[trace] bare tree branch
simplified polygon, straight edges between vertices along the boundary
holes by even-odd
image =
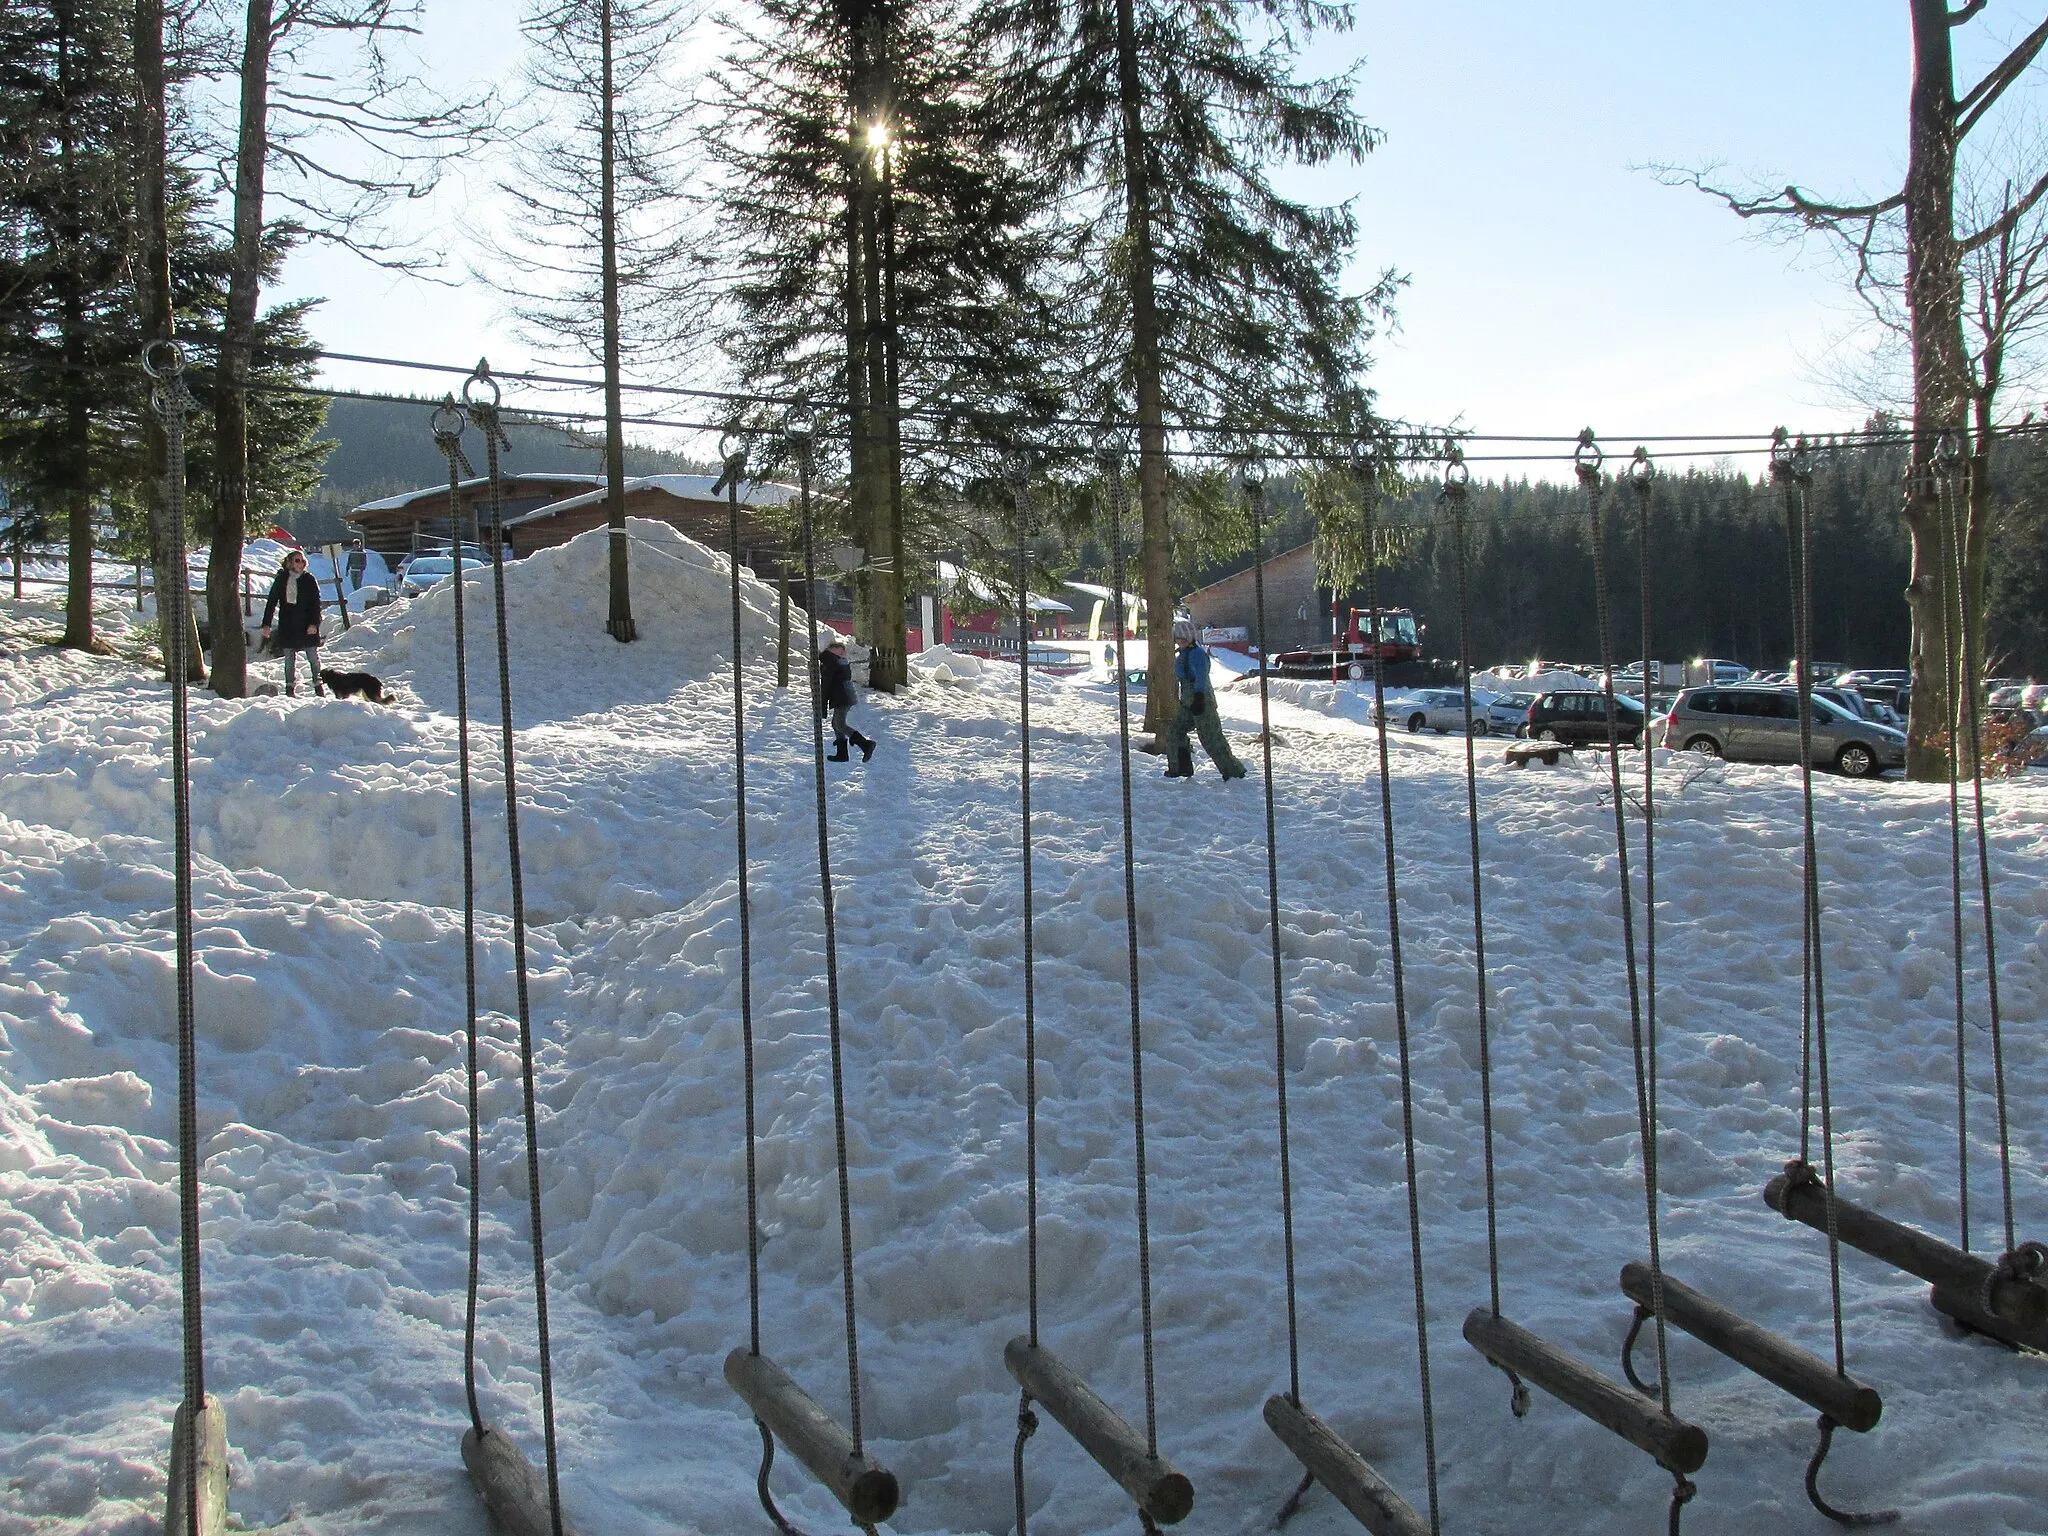
[[[1948,17],[1948,25],[1953,28],[1963,25],[1986,8],[1990,0],[1968,0],[1962,10],[1951,13]]]
[[[2044,20],[1989,73],[1978,84],[1958,99],[1955,137],[1959,140],[1965,137],[2003,93],[2034,61],[2048,42],[2048,20]],[[1974,1],[1968,15],[1983,7]]]

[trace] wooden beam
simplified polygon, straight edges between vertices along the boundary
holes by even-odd
[[[1837,1371],[1821,1358],[1763,1328],[1667,1274],[1662,1279],[1664,1311],[1669,1322],[1853,1431],[1866,1432],[1876,1427],[1883,1409],[1880,1393]],[[1620,1284],[1625,1295],[1647,1310],[1652,1304],[1652,1276],[1648,1265],[1632,1262],[1622,1268]]]
[[[1935,1309],[1970,1329],[2010,1345],[2048,1353],[2048,1326],[2026,1327],[1985,1311],[1981,1303],[1981,1287],[1974,1289],[1936,1285],[1931,1289],[1930,1300]]]
[[[1376,1536],[1430,1536],[1431,1526],[1382,1478],[1360,1454],[1307,1408],[1282,1394],[1269,1397],[1262,1411],[1267,1424],[1319,1483]]]
[[[480,1438],[474,1427],[464,1433],[460,1451],[474,1486],[504,1536],[554,1536],[550,1502],[545,1474],[531,1465],[509,1436],[487,1423]],[[564,1515],[562,1522],[562,1536],[575,1536],[575,1529]]]
[[[1994,1275],[1994,1265],[1918,1230],[1885,1217],[1836,1195],[1834,1202],[1836,1232],[1841,1242],[1952,1293],[1976,1296],[1991,1282],[1991,1314],[2024,1329],[2039,1329],[2048,1323],[2048,1290],[2038,1282]],[[1782,1173],[1768,1182],[1763,1197],[1774,1210],[1823,1232],[1827,1230],[1827,1199],[1819,1184],[1805,1181],[1795,1185]]]
[[[224,1410],[217,1397],[207,1393],[195,1425],[190,1403],[181,1403],[174,1416],[164,1531],[170,1536],[227,1536],[228,1465]],[[187,1487],[196,1488],[196,1512],[188,1506]],[[189,1477],[196,1460],[197,1479]]]
[[[1032,1344],[1026,1335],[1012,1338],[1004,1349],[1005,1365],[1019,1384],[1053,1416],[1141,1508],[1161,1524],[1174,1524],[1186,1518],[1195,1503],[1192,1483],[1163,1458],[1149,1453],[1144,1439],[1050,1351]]]
[[[1463,1327],[1464,1337],[1492,1363],[1510,1370],[1652,1456],[1662,1466],[1680,1476],[1697,1471],[1707,1459],[1709,1444],[1706,1432],[1662,1411],[1658,1406],[1525,1329],[1480,1307],[1470,1311]]]
[[[775,1437],[791,1451],[842,1504],[857,1523],[873,1525],[891,1517],[901,1498],[897,1479],[865,1451],[856,1452],[851,1435],[775,1363],[742,1347],[730,1351],[724,1363],[725,1379]]]

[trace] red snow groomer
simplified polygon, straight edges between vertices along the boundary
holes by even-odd
[[[1399,608],[1380,610],[1377,642],[1369,638],[1371,616],[1367,609],[1351,608],[1347,630],[1329,646],[1278,653],[1271,658],[1271,669],[1276,675],[1359,681],[1370,679],[1375,652],[1388,665],[1417,662],[1422,656],[1421,627],[1410,610]]]

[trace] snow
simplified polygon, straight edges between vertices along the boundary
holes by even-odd
[[[390,710],[350,701],[191,698],[208,1386],[224,1399],[233,1449],[233,1507],[247,1529],[485,1536],[459,1461],[468,1138],[450,586],[376,612],[329,650],[330,664],[376,671],[400,696]],[[629,648],[603,636],[603,530],[507,570],[555,1370],[567,1512],[589,1533],[767,1532],[752,1490],[758,1440],[719,1374],[747,1333],[728,570],[664,524],[634,525],[634,609],[644,639]],[[73,657],[34,643],[54,627],[54,598],[0,604],[0,1532],[133,1536],[160,1521],[169,1420],[179,1392],[167,695],[133,660]],[[1016,673],[934,648],[912,688],[855,718],[882,742],[873,762],[830,766],[865,1421],[870,1447],[904,1481],[903,1533],[1006,1532],[1016,1397],[1000,1348],[1025,1325]],[[1160,1444],[1196,1482],[1185,1530],[1264,1530],[1297,1468],[1258,1418],[1285,1381],[1261,780],[1166,782],[1134,756]],[[1325,685],[1275,681],[1277,795],[1305,1399],[1418,1505],[1425,1497],[1373,734]],[[1591,763],[1509,770],[1481,744],[1503,1298],[1507,1314],[1613,1374],[1629,1314],[1615,1275],[1645,1248],[1611,815]],[[1799,785],[1787,771],[1659,757],[1658,928],[1664,1260],[1679,1276],[1825,1356],[1830,1350],[1825,1241],[1766,1210],[1760,1186],[1799,1147]],[[1464,1311],[1487,1298],[1462,741],[1393,738],[1409,1021],[1445,1530],[1661,1530],[1670,1480],[1647,1459],[1540,1394],[1528,1419],[1508,1415],[1506,1382],[1460,1341]],[[1038,679],[1033,685],[1043,1327],[1047,1344],[1141,1424],[1121,857],[1113,691]],[[1952,1239],[1956,1222],[1947,798],[1940,787],[1818,779],[1837,1155],[1844,1193]],[[844,1350],[809,713],[802,691],[773,688],[774,593],[743,573],[764,1338],[769,1354],[844,1417]],[[1849,1369],[1885,1393],[1871,1436],[1843,1436],[1822,1477],[1838,1503],[1904,1507],[1909,1528],[1986,1536],[2048,1528],[2040,1360],[1948,1336],[1921,1285],[1845,1250]],[[483,1305],[479,1389],[488,1413],[539,1456],[488,571],[467,585],[484,1022]],[[1672,1336],[1677,1410],[1714,1439],[1684,1526],[1695,1535],[1826,1529],[1800,1490],[1812,1412],[1681,1336]],[[2041,1233],[2043,1103],[2038,1028],[2048,1001],[2048,773],[1987,785],[2021,1236]],[[1089,1536],[1132,1525],[1124,1495],[1048,1420],[1028,1449],[1032,1531]],[[1994,1248],[1998,1196],[1979,937],[1973,906],[1970,1059],[1975,1239]],[[813,1532],[844,1516],[786,1457],[774,1485],[785,1509]],[[1255,763],[1256,685],[1218,693],[1241,755]],[[1292,1530],[1357,1527],[1316,1491]]]

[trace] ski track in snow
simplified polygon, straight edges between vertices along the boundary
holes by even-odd
[[[448,588],[379,613],[325,653],[329,665],[367,667],[404,700],[393,710],[307,699],[192,700],[208,1386],[225,1400],[233,1450],[233,1509],[248,1529],[484,1535],[458,1456],[466,1224],[461,858]],[[721,1378],[723,1353],[747,1339],[729,600],[724,562],[657,526],[636,524],[635,605],[645,639],[620,649],[601,634],[602,533],[510,571],[514,710],[541,1097],[544,1201],[566,1510],[586,1531],[729,1533],[769,1529],[755,1501],[756,1432]],[[155,1531],[171,1413],[180,1393],[167,692],[130,665],[30,643],[53,625],[50,601],[0,605],[0,1534]],[[870,1447],[904,1481],[896,1532],[1006,1532],[1016,1396],[1001,1347],[1024,1330],[1021,880],[1014,673],[863,699],[872,764],[828,765],[865,1415]],[[1258,710],[1252,683],[1221,697],[1252,778],[1161,783],[1156,759],[1134,756],[1160,1448],[1196,1481],[1183,1530],[1264,1529],[1298,1473],[1258,1418],[1286,1383]],[[1357,697],[1287,689],[1273,708],[1305,1398],[1420,1508],[1425,1500],[1381,840],[1374,756]],[[1481,744],[1482,832],[1506,1313],[1618,1376],[1619,1265],[1646,1250],[1611,810],[1593,762],[1512,772]],[[1673,1273],[1825,1356],[1830,1350],[1825,1240],[1763,1205],[1758,1191],[1799,1144],[1799,785],[1790,771],[1660,757],[1657,846],[1663,1251]],[[1478,1053],[1461,742],[1397,732],[1392,750],[1444,1528],[1449,1531],[1661,1531],[1670,1479],[1641,1455],[1542,1395],[1518,1423],[1502,1378],[1457,1337],[1465,1311],[1487,1299]],[[1043,681],[1033,695],[1043,1337],[1134,1422],[1142,1423],[1118,778],[1113,693]],[[1939,787],[1817,778],[1837,1157],[1843,1193],[1955,1239],[1955,1158],[1947,797]],[[746,582],[749,833],[765,1350],[843,1418],[847,1406],[810,726],[801,691],[772,688],[774,594]],[[1949,1337],[1920,1284],[1844,1249],[1851,1372],[1885,1394],[1881,1426],[1841,1438],[1823,1479],[1836,1503],[1904,1507],[1908,1532],[2048,1531],[2042,1360]],[[470,579],[485,1119],[479,1391],[539,1462],[538,1399],[488,573]],[[1670,1336],[1676,1408],[1713,1437],[1692,1534],[1831,1529],[1804,1502],[1813,1413],[1679,1334]],[[2041,1234],[2048,782],[1988,787],[2021,1235]],[[1063,1536],[1135,1527],[1126,1499],[1048,1419],[1028,1451],[1033,1532]],[[1979,918],[1970,906],[1972,1199],[1980,1250],[2000,1246]],[[786,1458],[775,1487],[785,1510],[815,1531],[845,1528],[837,1506]],[[1356,1529],[1325,1493],[1289,1529]]]

